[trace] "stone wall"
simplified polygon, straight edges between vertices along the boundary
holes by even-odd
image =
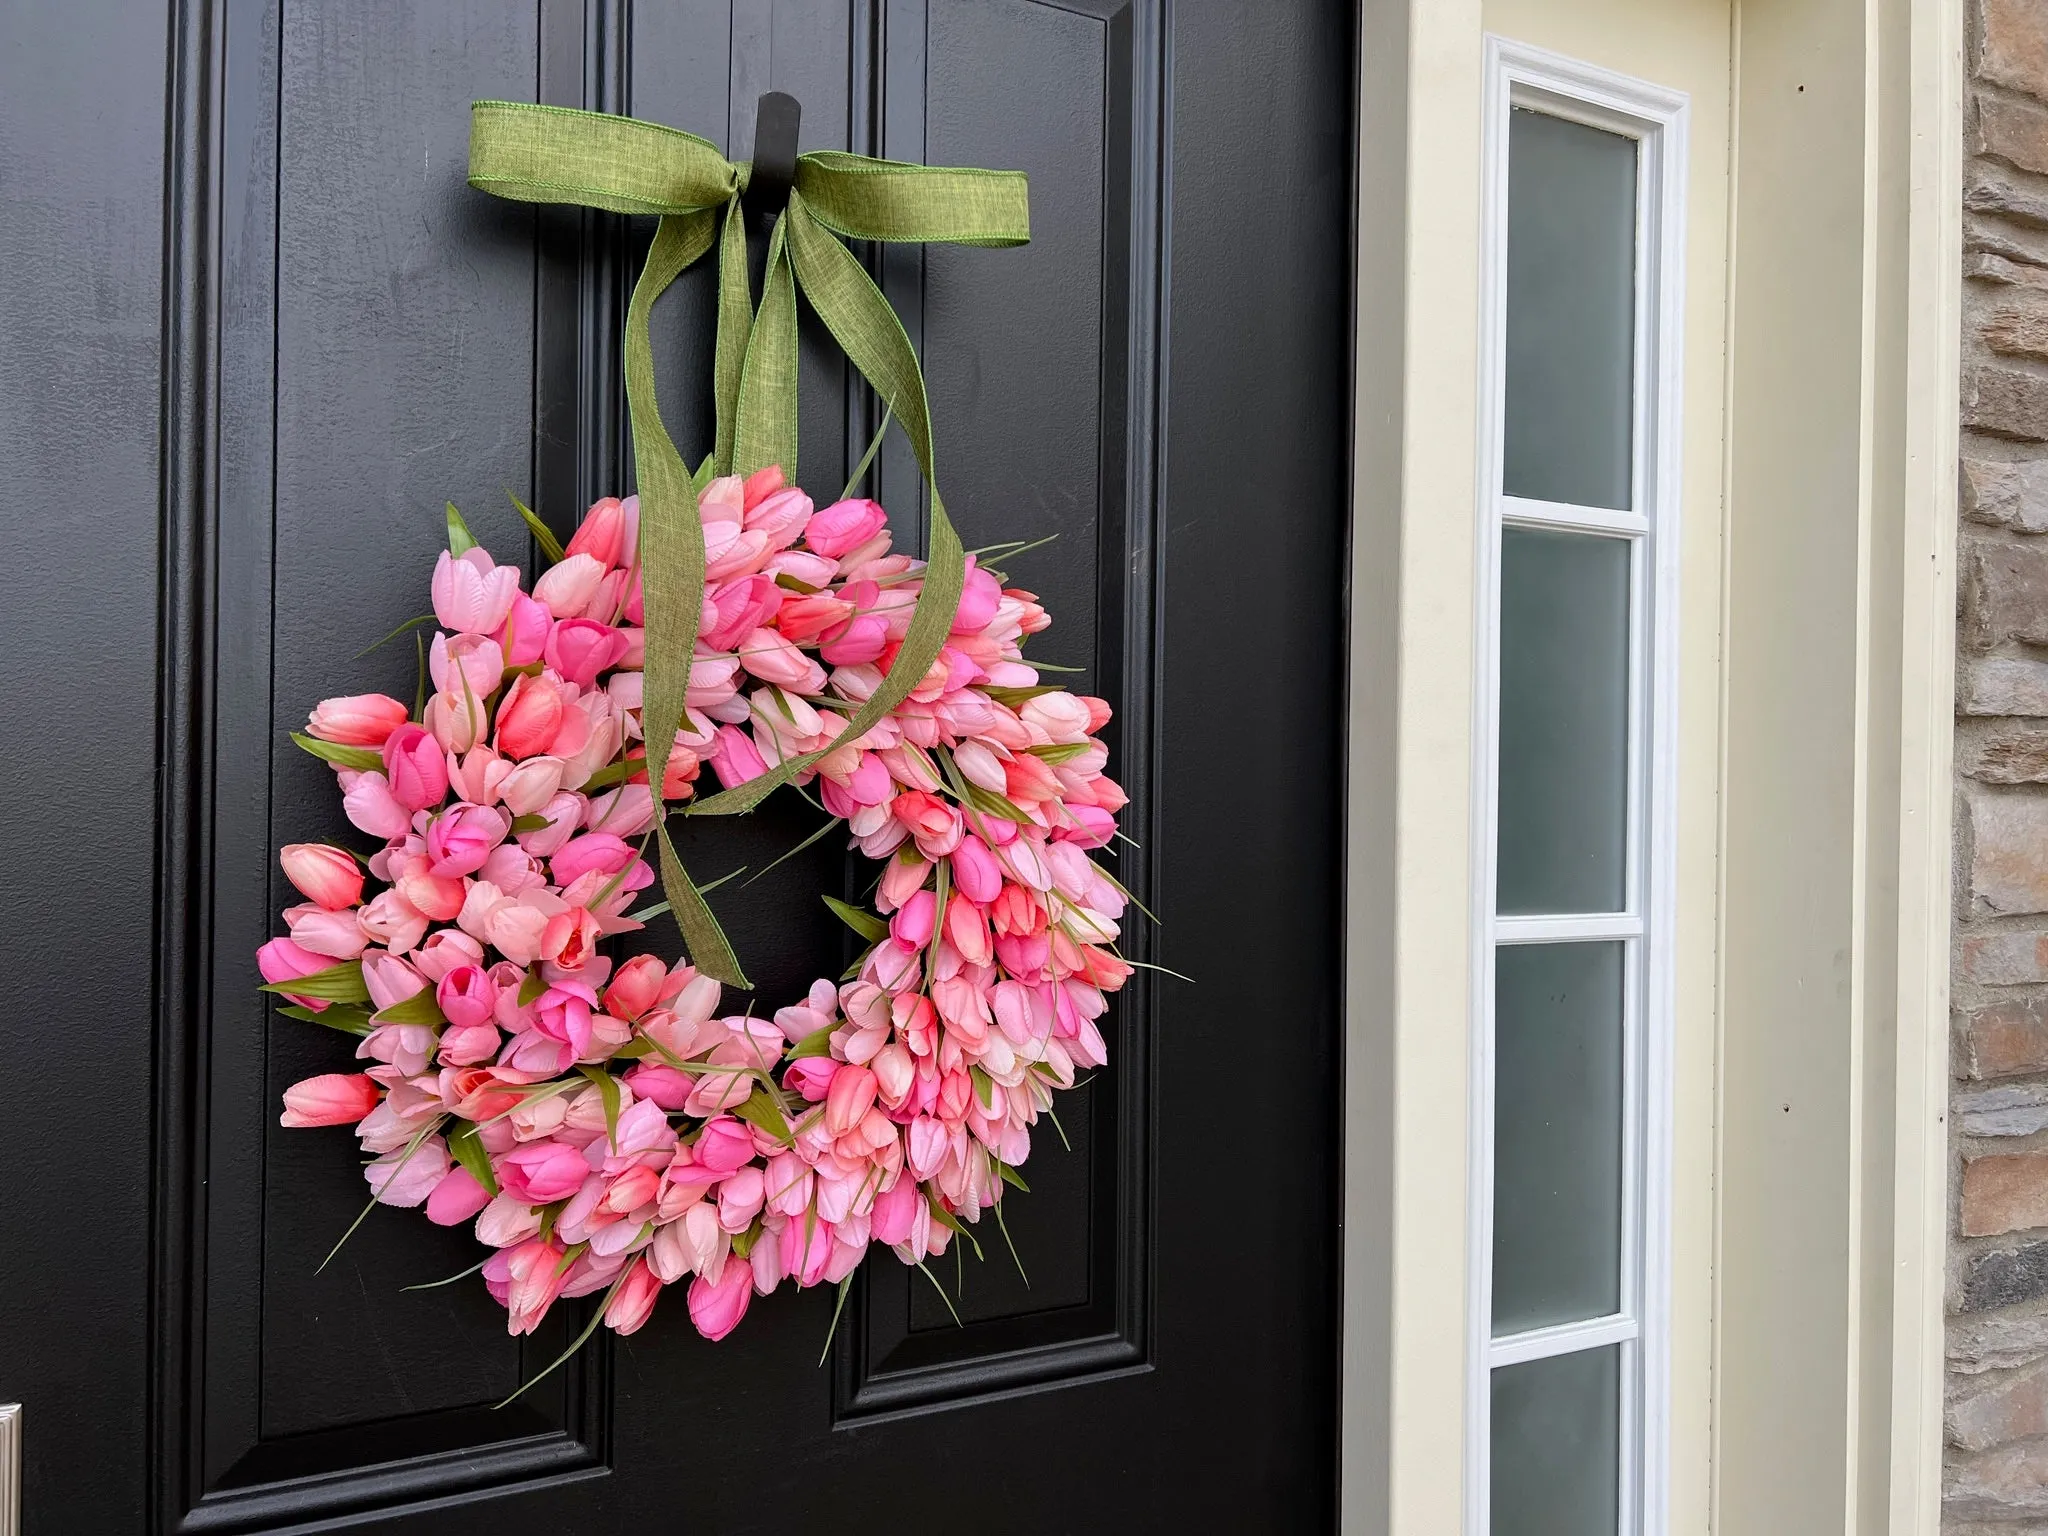
[[[2048,0],[1977,0],[1972,18],[1966,144],[1957,783],[1959,800],[1953,1005],[1952,1246],[1949,1289],[1946,1516],[1947,1536],[2048,1531]]]

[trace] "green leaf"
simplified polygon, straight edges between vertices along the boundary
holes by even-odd
[[[304,751],[333,765],[358,770],[381,770],[384,766],[381,752],[371,748],[345,745],[326,741],[296,731],[290,733],[292,740]]]
[[[792,1133],[786,1118],[772,1095],[757,1089],[749,1098],[729,1111],[737,1117],[785,1141],[791,1140]]]
[[[323,1025],[336,1030],[358,1036],[367,1034],[371,1027],[368,1013],[363,1009],[334,1005],[322,1012],[294,1004],[280,1007],[278,1013],[295,1020]]]
[[[775,585],[782,588],[805,596],[818,594],[823,589],[812,585],[784,571],[775,577]]]
[[[582,787],[585,794],[626,781],[632,774],[645,772],[646,762],[644,757],[633,757],[619,760],[604,766],[593,772]]]
[[[838,499],[843,501],[851,497],[864,478],[877,455],[893,417],[893,402],[886,407],[882,420],[863,456],[855,468]]]
[[[927,1190],[926,1195],[928,1207],[932,1218],[962,1238],[976,1253],[978,1259],[983,1259],[984,1255],[974,1235],[954,1214],[949,1211]]]
[[[470,549],[478,547],[478,542],[474,537],[453,502],[446,502],[446,520],[448,549],[452,555],[459,556]]]
[[[818,1363],[821,1368],[829,1354],[838,1323],[845,1304],[846,1298],[854,1278],[854,1273],[850,1271],[838,1284],[838,1293],[831,1322]]]
[[[813,1032],[794,1044],[786,1054],[785,1061],[830,1056],[830,1038],[836,1026],[829,1025]]]
[[[993,1100],[992,1096],[993,1084],[987,1073],[979,1065],[970,1065],[969,1074],[973,1084],[976,1096],[984,1112],[992,1111]]]
[[[331,1002],[358,1004],[370,1002],[370,997],[362,976],[362,966],[360,960],[349,960],[289,981],[263,984],[258,990],[272,993],[309,997]]]
[[[793,847],[779,856],[745,883],[750,885],[767,874],[781,863],[803,852],[831,832],[833,828],[841,824],[841,818],[834,817]]]
[[[992,1159],[993,1164],[1001,1180],[1025,1193],[1031,1192],[1029,1186],[1014,1168],[999,1160]]]
[[[401,1287],[401,1291],[407,1292],[438,1288],[457,1282],[479,1272],[496,1255],[493,1253],[464,1270],[440,1280]]]
[[[578,1071],[597,1086],[604,1107],[607,1134],[615,1146],[621,1105],[618,1081],[600,1065],[585,1063],[578,1065]]]
[[[379,640],[357,653],[351,660],[359,660],[369,655],[384,644],[405,632],[421,625],[436,623],[436,614],[428,613],[403,622]]]
[[[508,494],[514,506],[531,531],[537,545],[550,563],[556,563],[564,559],[564,549],[556,535],[535,513],[508,490]]]
[[[541,831],[552,825],[548,817],[537,813],[513,817],[510,829],[513,834]]]
[[[480,1140],[477,1125],[465,1124],[462,1128],[446,1137],[448,1148],[459,1164],[470,1173],[482,1187],[495,1198],[501,1191],[487,1151]]]
[[[1030,1289],[1030,1282],[1015,1245],[1008,1231],[1002,1207],[1002,1202],[999,1197],[992,1208],[1000,1232],[1026,1289]],[[998,1162],[997,1167],[1001,1169],[1002,1165]]]
[[[657,1048],[656,1043],[649,1037],[642,1036],[634,1039],[612,1053],[612,1059],[633,1060],[643,1058],[654,1053]]]
[[[1030,699],[1065,690],[1056,685],[1039,685],[1027,687],[1012,687],[985,685],[982,690],[989,698],[1014,710]]]
[[[1031,746],[1025,749],[1049,764],[1055,765],[1073,760],[1090,750],[1092,742],[1038,745]]]
[[[822,895],[821,898],[827,906],[858,934],[871,942],[876,942],[887,936],[888,928],[886,921],[877,915],[856,907],[832,895]]]
[[[634,1265],[645,1261],[636,1259],[625,1267],[592,1313],[588,1323],[570,1345],[545,1368],[522,1384],[516,1391],[494,1406],[500,1410],[508,1405],[571,1358],[589,1340],[603,1320],[611,1300],[632,1273]]]
[[[1054,1112],[1049,1109],[1046,1112],[1061,1140],[1066,1151],[1072,1152],[1071,1143],[1064,1130],[1063,1126]]]
[[[693,492],[701,494],[714,476],[715,468],[715,454],[707,454],[695,471],[691,473],[691,484]]]
[[[539,970],[535,969],[527,974],[521,985],[516,1001],[522,1006],[534,1003],[546,989],[547,983]]]
[[[752,1248],[761,1236],[764,1230],[758,1216],[746,1230],[732,1237],[732,1254],[743,1261],[748,1259]]]
[[[924,1262],[920,1261],[914,1266],[923,1273],[940,1295],[958,1326],[965,1327],[949,1295]]]
[[[438,1027],[448,1021],[438,1006],[433,989],[424,988],[418,992],[387,1009],[381,1010],[372,1017],[372,1024],[426,1025]]]

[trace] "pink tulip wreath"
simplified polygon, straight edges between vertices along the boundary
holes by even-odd
[[[380,844],[369,855],[318,842],[283,847],[282,870],[303,897],[257,960],[287,1014],[357,1034],[365,1071],[308,1078],[285,1091],[285,1127],[354,1125],[375,1203],[420,1208],[439,1225],[469,1222],[491,1253],[480,1268],[514,1335],[532,1332],[557,1298],[606,1291],[599,1317],[622,1334],[642,1326],[663,1286],[687,1280],[690,1319],[711,1340],[731,1332],[757,1292],[847,1280],[873,1241],[919,1266],[1022,1181],[1032,1126],[1077,1073],[1106,1059],[1097,1021],[1131,969],[1113,950],[1127,895],[1088,853],[1109,841],[1125,794],[1104,772],[1106,703],[1042,684],[1019,646],[1050,621],[1034,597],[972,563],[946,648],[903,704],[799,777],[881,870],[870,912],[827,898],[870,945],[843,982],[821,980],[770,1019],[722,1012],[719,982],[646,953],[618,964],[603,945],[663,909],[628,910],[655,879],[646,856],[653,815],[640,733],[644,654],[635,499],[600,501],[528,595],[519,567],[496,564],[454,516],[432,580],[431,688],[420,711],[377,693],[321,701],[299,743],[334,765],[348,821]],[[922,563],[891,551],[882,508],[855,498],[820,509],[775,468],[712,481],[699,498],[708,560],[704,615],[663,797],[686,803],[705,765],[729,788],[832,740],[894,662],[922,582]]]

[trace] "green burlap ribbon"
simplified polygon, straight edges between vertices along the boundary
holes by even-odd
[[[921,166],[828,151],[800,155],[787,205],[772,228],[759,313],[750,294],[741,198],[752,172],[695,135],[632,118],[531,104],[485,101],[472,106],[469,182],[504,198],[658,216],[657,232],[629,303],[623,361],[640,496],[639,553],[647,634],[643,726],[664,890],[693,961],[701,971],[731,985],[750,985],[719,925],[673,849],[661,792],[666,765],[683,716],[703,600],[706,557],[695,494],[709,474],[745,473],[777,463],[794,482],[797,456],[797,288],[903,427],[930,491],[927,568],[905,639],[883,683],[827,749],[780,761],[759,778],[692,803],[691,815],[741,814],[839,745],[865,734],[925,677],[949,634],[964,584],[965,554],[941,502],[934,469],[927,395],[916,355],[893,309],[841,239],[1009,246],[1028,240],[1027,190],[1023,173]],[[669,284],[715,244],[719,247],[719,299],[714,364],[715,446],[693,477],[660,420],[648,319]]]

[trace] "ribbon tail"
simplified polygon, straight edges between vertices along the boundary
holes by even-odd
[[[939,497],[934,469],[927,395],[916,355],[895,312],[864,269],[831,232],[811,217],[796,193],[785,215],[790,266],[808,299],[849,358],[903,424],[929,489],[929,539],[923,583],[905,639],[881,684],[827,748],[782,761],[760,776],[690,806],[691,815],[741,814],[841,745],[861,736],[905,700],[937,660],[957,615],[965,578],[965,552]]]
[[[743,373],[754,316],[749,282],[744,215],[741,199],[735,196],[725,209],[720,238],[718,300],[714,362],[715,441],[712,459],[713,474],[731,473]]]
[[[710,248],[715,228],[712,212],[663,216],[629,305],[623,361],[634,442],[641,511],[639,531],[646,646],[642,724],[664,890],[693,962],[705,973],[731,986],[749,985],[725,936],[667,837],[662,787],[674,740],[684,718],[693,651],[701,616],[706,558],[692,477],[661,421],[657,402],[649,324],[652,307],[676,276]]]
[[[731,464],[731,471],[744,476],[772,464],[780,465],[789,484],[797,481],[799,364],[795,282],[785,234],[791,218],[787,209],[776,221],[769,244],[760,309],[753,322],[737,396],[737,421]]]

